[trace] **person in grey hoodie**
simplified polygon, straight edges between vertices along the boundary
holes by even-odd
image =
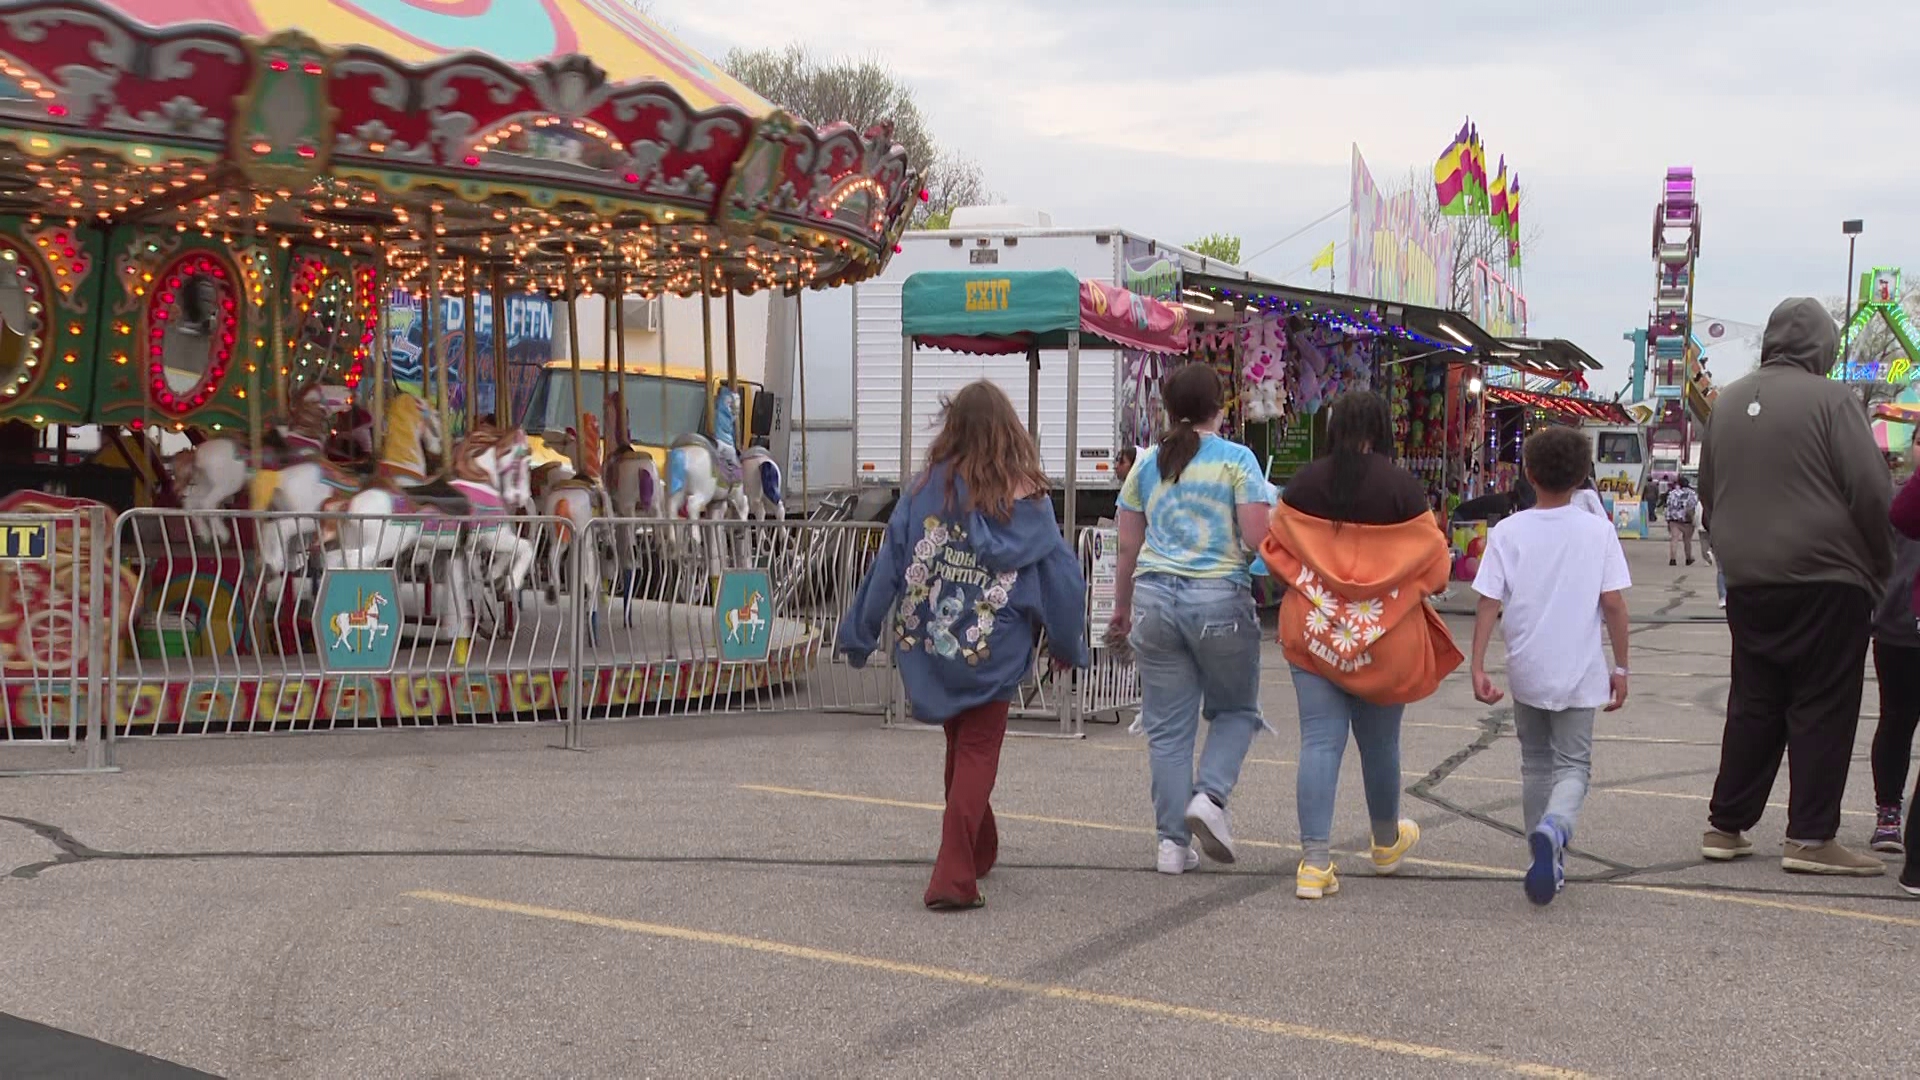
[[[1785,752],[1790,770],[1789,812],[1782,867],[1793,872],[1871,876],[1885,872],[1881,861],[1849,851],[1835,841],[1859,713],[1873,609],[1892,567],[1889,478],[1860,401],[1845,384],[1827,378],[1837,358],[1839,328],[1821,303],[1798,297],[1777,306],[1764,333],[1760,368],[1720,391],[1706,432],[1700,470],[1702,507],[1727,583],[1727,617],[1732,639],[1732,679],[1721,756],[1701,852],[1708,859],[1729,860],[1753,854],[1747,833],[1761,817]]]

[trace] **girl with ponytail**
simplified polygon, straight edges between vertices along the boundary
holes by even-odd
[[[1190,363],[1172,372],[1161,385],[1162,401],[1170,421],[1167,434],[1141,456],[1128,475],[1119,500],[1119,549],[1112,634],[1127,634],[1142,685],[1141,722],[1149,741],[1152,794],[1159,840],[1157,869],[1177,875],[1197,866],[1196,842],[1215,860],[1231,864],[1236,858],[1226,806],[1253,738],[1263,725],[1258,698],[1262,631],[1251,593],[1248,552],[1265,535],[1273,495],[1252,451],[1219,436],[1223,398],[1219,376],[1209,364]],[[1196,780],[1194,752],[1201,715],[1211,723]]]

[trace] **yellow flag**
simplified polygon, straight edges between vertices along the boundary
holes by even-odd
[[[1309,269],[1309,274],[1323,269],[1332,269],[1335,261],[1335,243],[1330,241],[1316,256]]]

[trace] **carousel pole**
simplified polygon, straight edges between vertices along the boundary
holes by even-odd
[[[450,439],[452,434],[447,364],[443,331],[442,292],[439,270],[438,214],[430,208],[428,216],[427,245],[428,301],[423,314],[432,313],[424,322],[423,330],[431,344],[430,354],[438,372],[438,406],[443,444]],[[429,373],[422,371],[423,391],[428,384]],[[445,461],[450,465],[452,456],[448,454]]]
[[[617,444],[618,452],[623,452],[629,447],[631,440],[630,407],[626,400],[627,384],[626,348],[625,303],[631,284],[622,272],[619,276],[619,302],[614,311],[614,335],[618,393]]]
[[[285,303],[277,302],[277,293],[269,293],[272,309],[270,314],[272,334],[270,352],[275,403],[280,416],[285,420],[290,418],[288,405],[287,384],[290,376],[284,337],[285,329],[283,308],[292,301],[291,292],[291,260],[287,268],[288,296]]]
[[[623,283],[618,279],[617,270],[607,289],[602,319],[603,343],[601,362],[603,389],[601,408],[602,433],[603,443],[611,444],[617,424],[608,422],[616,408],[624,415],[625,404],[624,361],[624,344],[616,345],[615,328],[620,306],[624,303]],[[616,364],[616,370],[610,373],[608,369],[610,364]],[[609,374],[615,374],[616,378],[610,381],[605,377]]]
[[[706,398],[706,432],[717,437],[716,418],[715,372],[713,348],[713,324],[710,283],[707,260],[703,257],[701,263],[701,308],[703,335],[704,371]]]
[[[475,428],[477,417],[477,377],[479,369],[477,343],[477,292],[474,267],[462,259],[464,363],[463,374],[463,389],[465,400],[465,429],[470,432]]]
[[[738,370],[735,306],[735,292],[730,286],[725,296],[724,310],[726,341],[726,359],[728,386],[731,391],[734,411],[733,426],[734,449],[740,449],[744,440],[745,421]]]
[[[806,399],[804,311],[804,293],[796,287],[795,291],[797,404],[800,434],[802,465],[800,476],[803,514],[811,513],[809,477],[811,462],[808,451],[808,417]]]
[[[247,387],[249,446],[255,462],[261,461],[260,452],[263,440],[263,419],[260,388],[260,365],[267,361],[267,357],[256,356],[247,366]],[[152,427],[145,414],[150,395],[143,395],[143,429]],[[141,437],[146,437],[144,430]]]
[[[278,373],[274,379],[279,409],[284,423],[290,419],[287,406],[286,385],[288,380],[287,365],[288,361],[284,317],[285,304],[272,301],[270,314],[271,340],[271,362],[273,370]],[[253,449],[257,456],[262,449],[257,441]]]
[[[494,421],[497,428],[504,431],[517,425],[517,419],[510,416],[508,348],[508,321],[509,302],[505,269],[496,266],[493,273],[492,289],[493,299],[493,330],[492,339],[495,391]]]
[[[391,335],[387,320],[390,316],[393,281],[390,268],[384,265],[377,272],[373,316],[376,329],[376,338],[370,351],[373,364],[373,385],[371,395],[371,449],[373,461],[381,461],[382,451],[386,382],[391,370]]]
[[[569,418],[575,434],[570,441],[575,476],[584,475],[584,433],[581,422],[584,408],[579,329],[578,324],[577,290],[569,288],[566,301],[573,405],[572,414]]]
[[[664,289],[655,300],[660,306],[659,328],[657,338],[659,369],[660,419],[660,427],[659,436],[663,443],[670,443],[674,435],[667,431],[669,408],[669,378],[667,330],[665,314],[666,304],[666,293]]]

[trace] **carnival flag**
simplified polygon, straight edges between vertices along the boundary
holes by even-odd
[[[1520,218],[1521,202],[1521,191],[1517,172],[1511,181],[1508,195],[1507,232],[1509,243],[1509,266],[1519,266],[1521,262]]]
[[[1437,160],[1433,171],[1437,201],[1441,214],[1447,216],[1464,216],[1468,211],[1466,192],[1466,161],[1468,128],[1464,124],[1461,132]]]
[[[1499,169],[1490,187],[1490,208],[1489,215],[1498,234],[1504,238],[1509,233],[1508,223],[1509,205],[1507,172],[1503,154],[1499,161]]]
[[[1484,146],[1475,127],[1470,131],[1467,157],[1469,163],[1467,169],[1469,176],[1467,191],[1469,199],[1469,213],[1488,214],[1490,207]]]
[[[1334,266],[1336,245],[1333,241],[1329,241],[1325,247],[1316,255],[1309,269],[1309,273],[1313,273],[1323,269],[1331,270]]]

